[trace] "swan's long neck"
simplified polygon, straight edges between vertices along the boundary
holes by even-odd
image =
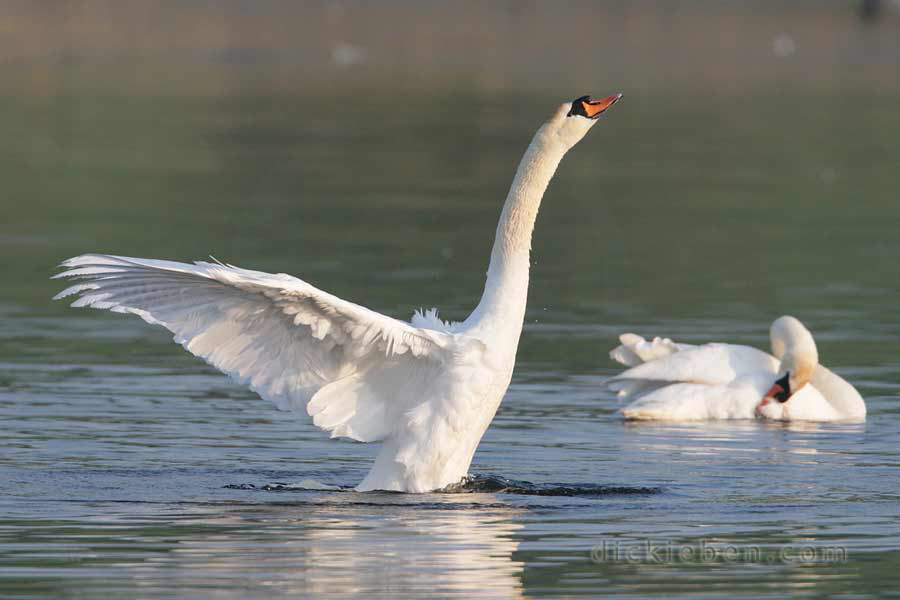
[[[792,383],[804,385],[809,381],[818,363],[818,352],[813,336],[805,326],[796,318],[789,316],[783,316],[773,322],[770,332],[770,337],[773,354],[781,360],[780,372],[791,372]]]
[[[470,318],[477,325],[490,328],[498,335],[514,337],[512,342],[517,343],[524,317],[527,298],[532,233],[542,198],[547,187],[568,147],[550,130],[548,125],[544,125],[535,135],[519,165],[501,214],[492,251],[484,293],[478,306]]]

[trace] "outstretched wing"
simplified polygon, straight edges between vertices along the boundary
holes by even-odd
[[[641,394],[671,383],[685,383],[715,385],[724,385],[744,376],[770,372],[774,375],[777,371],[779,363],[773,356],[748,346],[714,343],[693,347],[686,347],[639,364],[610,379],[608,383],[610,388],[619,392],[620,397],[632,396]]]
[[[390,380],[427,381],[453,353],[454,335],[436,330],[419,328],[330,295],[301,280],[285,274],[271,274],[207,262],[184,263],[93,254],[68,259],[61,265],[69,269],[55,276],[84,280],[58,294],[55,299],[80,294],[72,306],[85,306],[138,315],[150,323],[162,325],[174,333],[174,341],[285,410],[306,407],[315,424],[335,435],[366,441],[382,439],[391,433],[392,413],[410,408],[391,405]]]

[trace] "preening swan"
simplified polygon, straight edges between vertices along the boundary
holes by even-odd
[[[818,362],[818,353],[812,334],[798,319],[784,315],[772,323],[770,330],[771,355],[748,346],[714,343],[697,346],[675,343],[668,339],[656,338],[650,341],[631,333],[620,336],[621,345],[609,352],[612,359],[631,368],[611,379],[608,384],[623,399],[637,398],[621,412],[628,419],[651,420],[752,419],[756,417],[775,420],[843,421],[856,422],[865,421],[866,409],[863,399],[853,386]]]
[[[478,444],[496,412],[510,382],[526,306],[532,233],[542,196],[561,159],[596,122],[597,118],[621,97],[621,93],[594,101],[586,96],[559,106],[534,136],[519,165],[499,219],[481,302],[463,323],[441,322],[435,310],[416,313],[408,324],[328,294],[288,274],[272,274],[204,262],[186,263],[91,254],[66,259],[61,277],[85,280],[58,293],[56,299],[80,293],[73,306],[87,306],[135,315],[171,330],[177,343],[284,409],[306,410],[317,426],[337,437],[383,444],[372,469],[356,489],[425,492],[445,487],[465,477]]]

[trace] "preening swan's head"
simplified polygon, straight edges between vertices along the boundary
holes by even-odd
[[[757,415],[772,419],[784,419],[784,413],[791,398],[808,384],[818,363],[817,347],[811,333],[800,321],[791,316],[783,316],[773,322],[770,331],[770,340],[773,354],[782,361],[777,378],[756,409]]]
[[[598,100],[593,100],[588,96],[582,96],[569,103],[565,103],[559,106],[547,124],[548,130],[554,133],[569,147],[574,146],[597,121],[599,117],[622,97],[622,93],[618,93]]]

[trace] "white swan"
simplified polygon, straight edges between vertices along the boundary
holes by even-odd
[[[749,346],[714,343],[697,346],[675,343],[668,339],[656,338],[649,342],[634,334],[620,335],[621,345],[609,352],[612,359],[631,368],[609,380],[608,385],[623,399],[638,398],[622,410],[626,419],[658,420],[753,419],[862,422],[866,416],[866,404],[854,387],[819,363],[817,349],[811,333],[794,317],[784,316],[774,321],[770,329],[770,340],[773,356]]]
[[[330,295],[291,275],[257,272],[223,264],[174,262],[88,254],[66,260],[58,276],[86,280],[63,291],[56,298],[82,294],[71,306],[88,306],[136,315],[172,330],[176,342],[284,409],[306,409],[316,425],[335,436],[383,444],[372,469],[356,489],[427,492],[455,483],[465,476],[479,441],[494,416],[510,382],[526,306],[532,232],[542,196],[562,157],[589,131],[599,116],[622,96],[618,94],[594,102],[586,96],[560,106],[534,136],[519,165],[500,217],[482,298],[473,313],[462,323],[442,323],[435,310],[415,314],[408,324]]]

